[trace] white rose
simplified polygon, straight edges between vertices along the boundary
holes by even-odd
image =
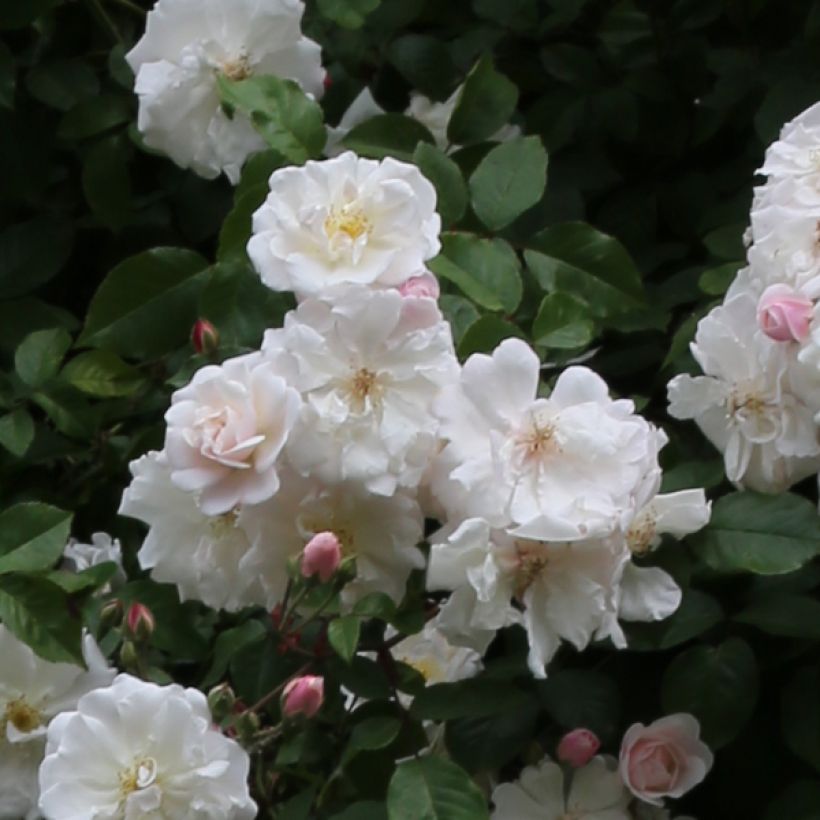
[[[309,161],[304,166],[279,169],[270,177],[270,195],[253,217],[253,234],[248,245],[248,252],[264,283],[274,290],[293,290],[300,297],[321,293],[333,285],[352,283],[386,286],[397,286],[423,269],[425,262],[439,252],[440,217],[435,213],[436,193],[432,185],[414,166],[389,158],[379,161],[359,158],[349,152],[322,162]]]
[[[277,459],[297,418],[301,404],[299,395],[274,369],[271,364],[253,354],[226,361],[220,366],[206,366],[196,373],[190,384],[175,393],[165,417],[168,426],[165,441],[165,452],[174,484],[187,492],[198,493],[199,504],[206,515],[220,515],[230,511],[239,504],[257,504],[270,498],[279,488]]]
[[[229,119],[222,108],[217,83],[219,73],[237,80],[253,75],[272,75],[297,81],[307,93],[317,96],[322,92],[324,75],[319,46],[301,34],[300,26],[304,4],[299,0],[166,0],[160,0],[148,15],[146,33],[126,57],[136,76],[135,90],[140,99],[138,126],[148,146],[164,152],[182,168],[191,168],[203,177],[213,178],[224,172],[234,184],[238,181],[242,166],[249,155],[264,149],[265,143],[242,114]]]
[[[49,727],[46,757],[40,769],[40,809],[51,820],[85,820],[92,817],[110,820],[127,820],[151,816],[166,819],[196,816],[205,820],[253,820],[258,810],[248,791],[249,757],[241,747],[215,729],[203,693],[176,685],[160,686],[121,674],[110,687],[99,689],[81,698],[75,711],[62,713]]]

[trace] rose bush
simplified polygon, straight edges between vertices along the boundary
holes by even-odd
[[[0,820],[251,818],[282,820],[641,820],[683,816],[809,820],[820,812],[820,530],[816,477],[820,468],[820,114],[820,4],[531,0],[34,0],[0,8],[0,369]]]

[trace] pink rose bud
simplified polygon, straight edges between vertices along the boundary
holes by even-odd
[[[635,796],[644,801],[658,806],[662,805],[664,797],[679,798],[703,780],[713,765],[713,753],[699,738],[700,728],[698,721],[691,714],[675,714],[658,720],[648,726],[635,724],[629,728],[623,739],[620,754],[619,770],[624,783]]]
[[[757,321],[765,335],[778,342],[803,341],[809,334],[809,327],[813,311],[813,301],[796,293],[792,288],[786,285],[778,284],[767,288],[760,298],[757,309]]]
[[[560,761],[568,764],[574,768],[580,768],[584,766],[593,758],[600,748],[600,739],[591,731],[583,728],[579,728],[566,733],[557,746],[557,756]]]
[[[125,618],[125,624],[130,635],[139,640],[146,640],[151,637],[155,629],[156,625],[154,616],[150,609],[144,605],[139,603],[134,603],[128,609]]]
[[[308,675],[291,680],[284,688],[282,698],[282,714],[286,717],[293,717],[301,714],[310,719],[318,712],[322,705],[324,697],[324,681],[322,677]]]
[[[326,91],[329,90],[333,83],[331,75],[326,71],[323,80],[323,86]]]
[[[340,541],[334,533],[328,531],[316,534],[305,547],[302,555],[301,566],[301,574],[307,578],[317,575],[323,583],[328,581],[334,574],[339,567],[342,557],[342,551]]]
[[[419,275],[412,277],[399,286],[398,290],[403,297],[429,298],[438,299],[440,292],[440,288],[437,278],[430,271],[426,271]]]
[[[212,355],[218,348],[220,339],[219,334],[214,325],[205,319],[198,319],[194,325],[192,330],[191,339],[192,344],[196,352],[203,355]]]

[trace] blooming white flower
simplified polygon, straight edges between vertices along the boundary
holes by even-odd
[[[419,93],[413,93],[406,114],[419,122],[427,128],[434,138],[436,145],[443,150],[455,151],[459,146],[450,144],[447,135],[448,126],[463,89],[461,84],[445,102],[436,102]],[[489,139],[493,141],[504,142],[515,139],[521,135],[521,130],[515,125],[506,125]]]
[[[124,582],[126,578],[122,564],[122,556],[121,545],[118,539],[113,539],[108,533],[93,533],[89,544],[79,542],[75,539],[70,539],[63,552],[63,560],[67,568],[79,573],[104,563],[114,563],[118,568],[107,588]]]
[[[107,686],[116,673],[108,667],[93,638],[85,636],[83,640],[83,654],[87,669],[68,663],[53,663],[42,659],[9,631],[5,625],[0,624],[0,760],[0,820],[33,820],[39,815],[36,809],[38,797],[37,770],[43,758],[45,737],[48,725],[62,710],[73,709],[84,694],[100,686]]]
[[[37,820],[40,816],[37,806],[39,796],[38,771],[44,755],[45,743],[43,739],[21,744],[12,744],[4,739],[0,739],[0,820]]]
[[[298,393],[275,371],[270,362],[252,354],[225,361],[221,366],[210,365],[198,370],[189,385],[175,392],[170,409],[166,413],[167,428],[165,450],[173,482],[181,489],[198,494],[198,503],[207,515],[226,514],[239,504],[257,504],[270,498],[279,488],[277,458],[297,417],[301,403]]]
[[[174,0],[160,0],[148,15],[146,33],[126,57],[136,76],[135,90],[140,99],[138,126],[148,146],[164,152],[182,168],[191,168],[203,177],[213,178],[224,172],[233,183],[238,182],[242,166],[249,155],[264,149],[265,143],[246,118],[238,114],[231,120],[222,109],[217,79],[220,74],[235,81],[255,75],[273,75],[298,82],[307,93],[317,96],[322,92],[324,75],[319,45],[301,35],[300,24],[304,6],[302,0]]]
[[[299,297],[320,293],[331,286],[345,283],[376,284],[383,286],[397,286],[424,268],[423,262],[439,252],[440,219],[436,211],[436,190],[416,167],[390,158],[379,161],[360,158],[348,152],[322,162],[308,161],[304,166],[279,169],[270,177],[270,193],[253,218],[253,234],[248,245],[248,253],[264,283],[273,290],[294,290]]]
[[[490,356],[476,353],[463,366],[460,382],[444,389],[434,407],[442,421],[440,436],[448,442],[430,473],[434,493],[445,507],[450,521],[479,516],[498,528],[529,524],[530,537],[538,537],[531,522],[542,518],[549,538],[558,519],[565,519],[568,537],[583,536],[591,521],[608,521],[619,511],[630,508],[641,486],[657,472],[657,450],[665,439],[635,412],[630,400],[612,400],[602,379],[585,367],[570,367],[561,374],[549,398],[537,398],[541,364],[532,349],[518,338],[503,341]]]
[[[443,683],[450,683],[473,677],[482,670],[481,654],[472,649],[451,644],[434,621],[428,621],[421,632],[407,637],[391,648],[391,654],[395,659],[412,667],[422,675],[428,685]]]
[[[544,677],[546,667],[564,639],[581,651],[594,638],[610,638],[620,649],[625,646],[625,639],[617,621],[618,609],[617,587],[630,555],[622,540],[603,529],[585,536],[575,535],[556,529],[556,539],[546,540],[518,537],[493,529],[483,519],[468,519],[447,537],[446,532],[433,537],[428,572],[428,588],[456,590],[442,608],[436,624],[451,641],[484,651],[497,630],[514,623],[522,623],[527,632],[530,646],[528,662],[534,676]]]
[[[765,492],[780,492],[820,468],[820,446],[812,408],[803,403],[792,390],[791,382],[796,378],[794,353],[782,344],[771,340],[757,329],[755,297],[748,293],[738,293],[699,322],[692,353],[706,375],[698,377],[679,375],[669,383],[670,414],[681,419],[693,418],[707,437],[724,455],[727,477],[737,484]]]
[[[631,797],[621,782],[614,759],[604,756],[596,756],[584,767],[574,771],[569,789],[565,788],[564,773],[559,765],[546,758],[538,765],[525,768],[516,782],[499,784],[492,793],[492,800],[495,807],[491,820],[609,820],[632,820],[628,808]]]
[[[149,532],[138,554],[140,564],[157,581],[176,584],[182,600],[199,600],[212,608],[236,611],[248,606],[259,605],[271,608],[281,599],[287,582],[286,561],[301,548],[283,541],[275,520],[267,520],[271,502],[250,506],[242,506],[220,515],[208,516],[198,507],[194,496],[179,489],[171,480],[170,468],[163,454],[153,452],[131,463],[133,481],[124,493],[119,513],[144,521],[149,527]],[[293,499],[289,481],[282,490],[283,501]]]
[[[150,817],[167,820],[195,817],[205,820],[252,820],[258,810],[248,791],[249,757],[241,747],[214,727],[204,694],[175,685],[160,686],[121,674],[110,687],[98,689],[81,698],[75,711],[63,713],[50,724],[45,759],[40,770],[40,809],[51,820],[135,820]]]
[[[452,382],[458,371],[450,328],[432,299],[403,297],[397,290],[374,291],[364,287],[348,287],[334,294],[332,302],[309,298],[286,317],[284,330],[268,331],[263,353],[277,360],[284,355],[294,363],[293,383],[302,394],[305,404],[299,421],[291,435],[287,450],[289,459],[298,471],[326,482],[361,481],[369,491],[390,496],[398,486],[416,487],[437,443],[438,422],[431,407],[442,386]]]
[[[793,178],[813,187],[820,203],[820,140],[820,103],[816,103],[784,125],[778,139],[767,149],[765,161],[758,173],[764,174],[774,181]]]

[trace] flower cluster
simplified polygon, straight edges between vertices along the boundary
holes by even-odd
[[[813,106],[785,125],[779,139],[769,147],[761,172],[768,180],[755,190],[748,236],[748,265],[739,271],[724,300],[699,323],[692,351],[705,376],[677,375],[669,385],[670,413],[677,418],[694,419],[712,443],[723,452],[727,476],[736,485],[775,494],[820,470],[820,245],[820,105]]]
[[[599,742],[588,730],[577,729],[567,735],[558,746],[558,758],[568,764],[570,771],[547,757],[537,765],[525,768],[516,782],[500,784],[493,792],[492,799],[495,806],[492,820],[558,820],[569,816],[577,820],[604,818],[608,820],[668,820],[670,814],[663,806],[665,797],[679,798],[703,780],[713,764],[713,754],[699,738],[700,726],[690,714],[676,714],[662,718],[647,726],[635,724],[624,734],[618,760],[608,755],[595,755]],[[590,734],[595,743],[591,745],[587,738]]]

